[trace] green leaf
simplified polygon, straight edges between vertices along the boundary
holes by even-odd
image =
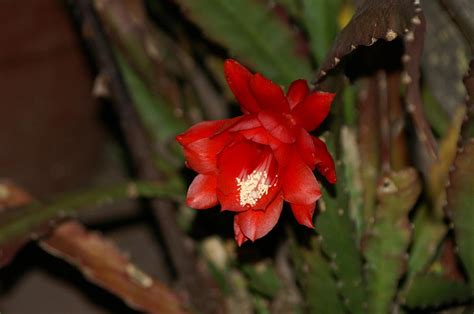
[[[362,274],[362,260],[356,239],[355,229],[350,217],[347,192],[350,187],[345,181],[344,176],[344,167],[342,163],[338,161],[336,165],[338,176],[338,182],[335,186],[335,193],[331,194],[330,189],[324,189],[322,199],[319,203],[320,212],[317,218],[316,229],[320,234],[321,240],[321,246],[324,252],[330,259],[333,271],[338,280],[340,286],[339,291],[343,297],[345,306],[354,313],[365,313],[364,304],[366,300],[366,296]],[[332,140],[329,138],[326,142],[330,151],[334,152]]]
[[[342,4],[342,0],[303,0],[303,21],[310,38],[310,44],[313,55],[318,64],[321,64],[337,35],[338,31],[337,16]]]
[[[311,250],[302,247],[298,247],[294,242],[291,246],[291,253],[293,261],[295,265],[297,279],[302,287],[305,301],[306,300],[309,313],[330,313],[334,314],[345,313],[344,308],[338,294],[338,289],[335,281],[331,273],[331,269],[328,263],[321,254],[319,244],[313,240]]]
[[[200,27],[207,36],[227,47],[232,55],[276,82],[285,85],[298,78],[308,79],[311,75],[309,62],[296,54],[296,43],[288,27],[259,2],[250,0],[234,0],[230,1],[214,0],[176,0],[183,8],[185,13]]]
[[[369,296],[368,313],[389,313],[394,298],[397,290],[398,282],[406,268],[406,252],[410,243],[411,229],[408,214],[414,205],[421,191],[421,184],[415,169],[409,168],[403,170],[389,173],[383,177],[377,189],[378,206],[376,210],[374,223],[368,231],[365,238],[364,251],[367,263],[366,268],[367,283]]]
[[[474,296],[474,174],[474,141],[472,140],[464,145],[458,153],[452,166],[454,169],[450,175],[450,184],[447,190],[447,197],[448,203],[446,207],[447,212],[451,219],[454,227],[455,239],[457,245],[458,253],[465,268],[470,282],[471,292]]]
[[[463,283],[451,281],[445,278],[435,275],[426,275],[426,276],[415,277],[406,294],[401,295],[405,305],[410,308],[435,308],[455,303],[468,301],[471,296],[469,286]]]

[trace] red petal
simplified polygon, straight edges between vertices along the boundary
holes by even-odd
[[[184,154],[188,164],[188,166],[197,172],[203,174],[212,173],[217,170],[217,155],[228,143],[232,139],[228,133],[224,133],[220,135],[210,138],[205,138],[195,141],[184,147]]]
[[[273,149],[274,155],[280,167],[280,168],[284,168],[289,163],[294,149],[294,145],[285,144],[281,144]]]
[[[293,82],[292,83],[289,88],[287,94],[287,98],[291,109],[292,109],[302,101],[309,93],[309,88],[306,80],[304,80],[300,79]]]
[[[229,119],[225,120],[207,121],[198,123],[190,128],[186,131],[180,135],[176,136],[177,141],[184,146],[189,144],[200,139],[209,137],[213,135],[218,131],[231,120]]]
[[[258,73],[256,73],[250,81],[250,87],[258,102],[259,106],[262,110],[270,110],[278,112],[289,112],[289,105],[287,100],[284,95],[282,88]]]
[[[267,111],[262,111],[258,113],[258,118],[264,128],[274,137],[284,143],[292,143],[295,141],[295,137],[290,128],[287,124],[285,120],[279,115],[273,112]]]
[[[256,128],[247,130],[240,131],[239,133],[247,139],[256,143],[265,145],[269,145],[270,141],[270,138],[268,132],[262,127],[258,127],[260,128]]]
[[[229,194],[236,191],[236,178],[239,177],[244,168],[248,169],[254,167],[255,160],[259,157],[260,151],[258,150],[257,145],[249,141],[241,141],[225,149],[220,155],[218,163],[219,167],[218,188],[225,194]]]
[[[219,171],[218,178],[218,198],[223,210],[239,211],[246,210],[250,208],[257,209],[264,209],[273,198],[280,188],[279,182],[277,176],[277,163],[268,147],[245,140],[227,148],[220,154],[218,164]],[[254,204],[247,202],[241,203],[241,194],[237,179],[244,180],[247,176],[251,175],[254,170],[266,173],[268,178],[266,184],[270,185],[266,194],[260,195]],[[243,193],[242,197],[247,196]]]
[[[311,135],[305,130],[301,128],[298,134],[297,140],[296,142],[297,148],[301,156],[307,165],[312,169],[314,169],[315,165],[316,158],[315,153],[316,152],[313,140]]]
[[[253,75],[244,67],[236,61],[231,59],[227,59],[224,64],[224,69],[225,75],[227,82],[235,97],[239,103],[244,113],[252,113],[260,111],[260,109],[256,99],[255,98],[250,89],[249,83]]]
[[[299,223],[306,226],[310,228],[314,228],[314,226],[312,220],[313,215],[316,207],[316,203],[312,203],[307,205],[291,204],[291,208],[293,213],[295,217],[298,222]]]
[[[291,203],[302,204],[310,204],[316,202],[321,195],[318,183],[310,168],[304,162],[297,152],[294,152],[290,161],[284,171],[284,175],[282,180],[282,184],[285,200]]]
[[[204,209],[212,207],[217,205],[218,203],[216,192],[217,182],[216,176],[210,175],[204,175],[200,174],[194,179],[189,188],[187,194],[186,203],[189,207],[197,209]]]
[[[278,195],[268,206],[264,211],[252,210],[251,209],[241,213],[237,214],[234,219],[235,223],[241,230],[245,237],[253,241],[264,236],[271,231],[278,221],[280,216],[283,204],[283,199]]]
[[[248,239],[242,232],[240,228],[236,222],[236,220],[234,217],[234,227],[235,239],[237,243],[238,246],[240,247],[244,242],[248,241]]]
[[[251,129],[262,126],[260,122],[255,114],[249,114],[241,117],[241,119],[231,127],[227,130],[230,132],[234,132],[244,130],[246,130]]]
[[[231,192],[227,194],[223,193],[218,187],[217,192],[217,194],[218,200],[221,205],[221,211],[227,211],[240,212],[244,211],[249,210],[249,208],[240,204],[239,197],[239,193],[236,188]]]
[[[331,93],[315,92],[307,97],[298,105],[293,109],[292,114],[297,123],[303,127],[308,131],[310,131],[318,127],[321,123],[327,116],[329,113],[332,101],[335,95]]]
[[[333,184],[336,183],[337,179],[336,174],[334,161],[327,148],[326,144],[322,140],[312,136],[316,151],[316,167],[319,172],[324,176],[325,176],[328,181]]]

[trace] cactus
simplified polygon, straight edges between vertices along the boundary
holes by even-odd
[[[417,276],[411,284],[407,292],[402,295],[403,303],[406,307],[419,309],[438,308],[438,307],[467,301],[471,296],[470,289],[466,284],[449,280],[439,276],[433,275]]]
[[[249,265],[243,265],[241,269],[247,277],[249,289],[254,292],[264,297],[273,298],[277,293],[281,285],[275,271],[271,265],[263,264],[253,266]]]
[[[320,249],[320,245],[317,240],[313,239],[310,249],[302,247],[297,247],[295,243],[292,244],[291,251],[296,270],[297,279],[303,288],[306,305],[310,313],[329,313],[340,314],[345,313],[342,301],[339,297],[337,284],[331,274],[331,269],[329,263],[322,255]]]
[[[455,156],[457,144],[459,138],[461,125],[465,112],[465,107],[459,107],[456,111],[451,123],[446,133],[440,141],[439,156],[438,160],[434,162],[427,177],[427,193],[431,204],[431,208],[425,205],[418,209],[413,220],[414,232],[412,248],[410,254],[408,269],[408,278],[407,283],[416,274],[422,271],[433,257],[442,238],[447,233],[447,228],[443,221],[442,207],[446,201],[445,185],[448,181],[449,169]]]
[[[466,113],[465,107],[461,105],[454,113],[451,124],[448,128],[446,133],[440,141],[439,146],[439,155],[438,160],[433,163],[427,178],[427,187],[428,195],[433,206],[433,218],[440,221],[444,215],[443,214],[443,206],[446,202],[446,194],[445,187],[448,181],[449,170],[456,156],[457,144],[459,140],[461,127],[463,121]]]
[[[330,190],[325,190],[323,194],[323,198],[320,202],[320,212],[317,218],[316,229],[320,234],[321,247],[323,251],[328,257],[330,261],[330,266],[338,281],[337,284],[338,289],[343,298],[344,305],[354,313],[365,313],[364,304],[366,298],[362,273],[362,266],[361,257],[358,247],[354,225],[350,218],[348,203],[347,187],[344,178],[344,166],[341,161],[336,161],[336,169],[339,174],[339,181],[332,196]],[[328,138],[327,143],[330,151],[334,145],[332,139]]]
[[[473,117],[474,101],[474,60],[470,65],[470,71],[464,81],[469,96],[467,106],[467,114],[462,125],[460,145],[457,152],[455,159],[452,165],[447,188],[447,203],[445,208],[448,215],[452,222],[454,230],[458,253],[468,277],[471,290],[471,295],[474,296],[474,230],[472,226],[474,221],[474,208],[473,204],[474,188],[474,181],[473,177],[474,169],[474,163],[472,162],[474,157],[474,121]]]
[[[470,142],[461,148],[457,155],[453,165],[453,170],[450,175],[450,184],[447,190],[448,196],[448,203],[446,207],[449,215],[452,221],[458,249],[459,255],[468,275],[471,288],[472,295],[474,295],[474,229],[472,228],[474,220],[474,209],[473,205],[474,187],[474,163],[472,162],[474,158],[474,142]]]
[[[350,217],[354,223],[357,242],[360,242],[363,228],[364,227],[363,206],[363,198],[362,191],[363,189],[360,170],[361,168],[360,152],[357,143],[356,132],[352,128],[343,126],[341,129],[341,148],[343,153],[342,160],[344,164],[344,182],[347,182],[346,186],[350,186],[349,192],[349,203]]]
[[[407,275],[407,280],[408,282],[417,274],[425,270],[434,257],[440,242],[447,232],[447,226],[440,221],[433,218],[430,214],[428,206],[424,206],[416,209],[416,215],[413,221],[413,241],[411,250],[409,256]]]
[[[406,251],[410,242],[411,229],[407,214],[413,207],[421,191],[421,185],[417,174],[414,169],[409,168],[404,170],[387,174],[381,181],[377,189],[377,195],[379,204],[375,212],[374,222],[363,241],[363,249],[367,262],[366,266],[368,294],[368,313],[388,313],[392,306],[392,302],[396,295],[399,280],[406,268],[407,260]]]

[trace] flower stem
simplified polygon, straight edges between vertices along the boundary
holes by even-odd
[[[17,250],[30,239],[36,239],[46,234],[60,221],[75,216],[78,212],[98,206],[117,201],[121,199],[143,197],[149,198],[156,197],[174,197],[176,188],[173,184],[166,184],[143,181],[129,182],[82,192],[65,195],[47,204],[36,202],[24,207],[14,209],[10,209],[0,212],[0,265],[7,262],[7,257],[12,257]]]

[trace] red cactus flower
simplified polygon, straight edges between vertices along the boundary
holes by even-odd
[[[318,183],[312,171],[316,168],[331,184],[336,182],[334,162],[323,142],[308,133],[319,126],[328,114],[335,94],[320,92],[310,92],[306,80],[296,80],[290,86],[286,95],[280,87],[258,73],[253,74],[235,60],[227,60],[223,66],[228,84],[240,105],[244,115],[231,119],[201,122],[177,137],[178,142],[183,146],[187,166],[199,173],[189,188],[186,201],[189,206],[196,209],[206,209],[220,204],[222,209],[236,212],[234,219],[235,238],[239,246],[249,239],[253,241],[266,235],[277,224],[284,201],[290,203],[292,212],[299,223],[313,229],[312,219],[317,201],[321,195]]]

